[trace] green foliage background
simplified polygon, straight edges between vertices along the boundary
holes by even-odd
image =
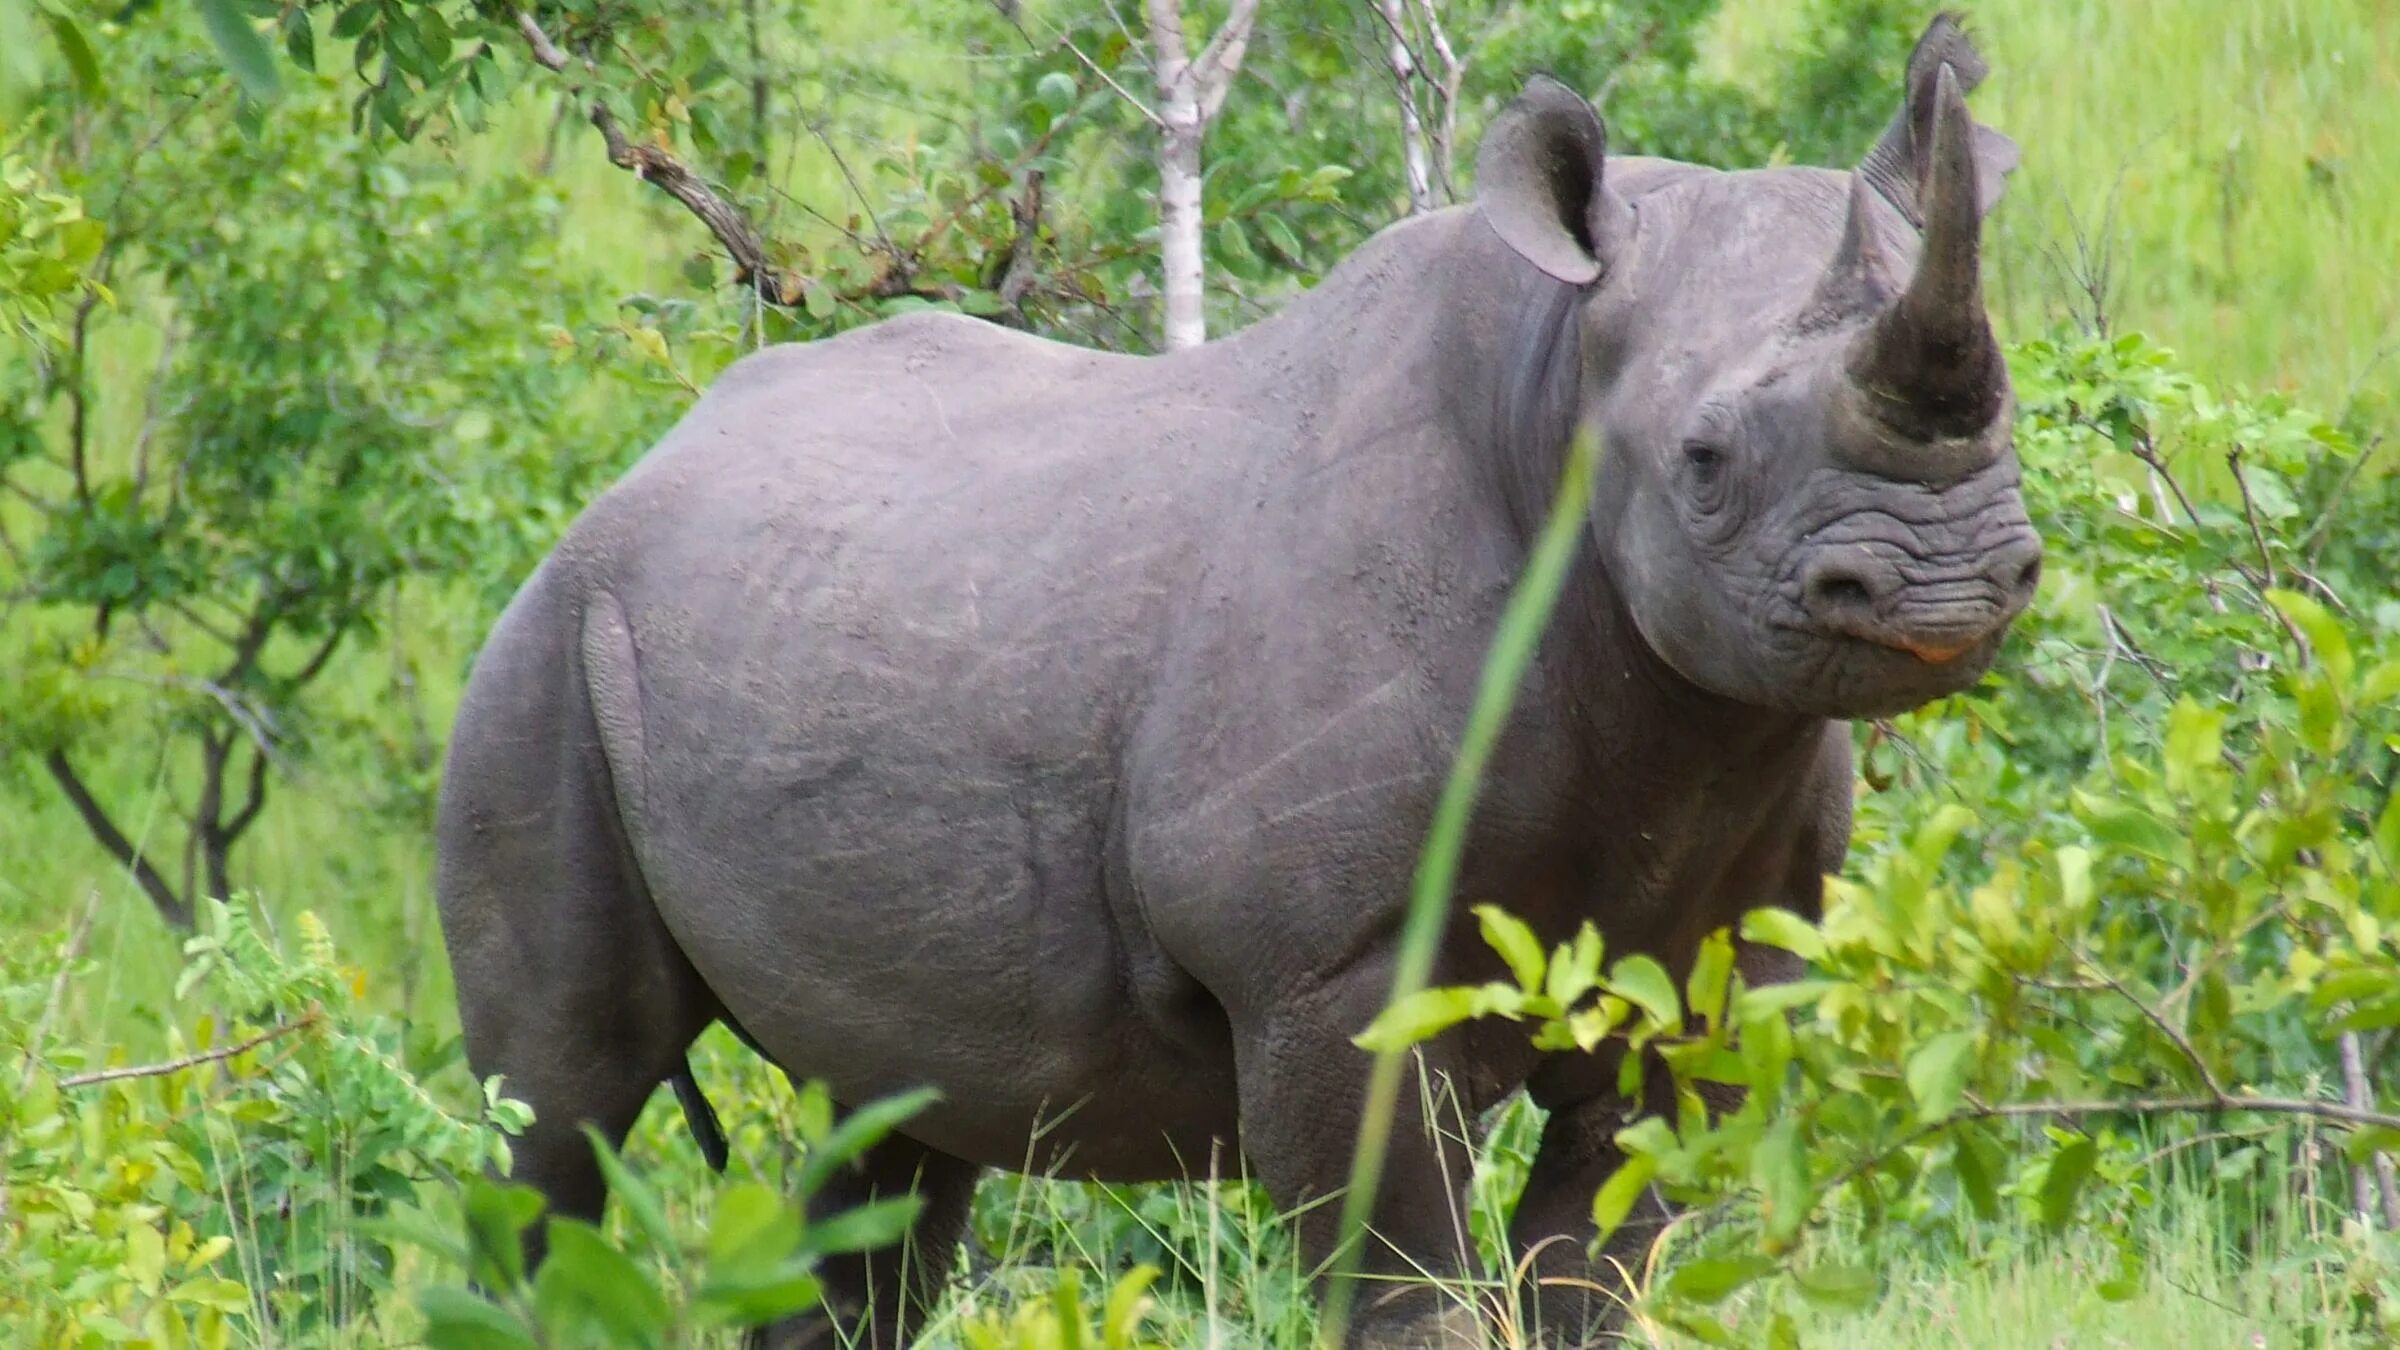
[[[533,1217],[520,1196],[458,1186],[509,1111],[465,1075],[429,900],[429,806],[451,702],[490,617],[564,524],[738,352],[936,304],[1111,348],[1145,350],[1157,328],[1147,126],[1099,73],[1146,97],[1139,45],[1101,4],[951,0],[575,0],[530,11],[576,59],[561,73],[530,62],[510,9],[481,3],[17,0],[0,17],[0,1160],[0,1338],[27,1343],[495,1343],[541,1325],[560,1343],[709,1339],[748,1309],[797,1305],[825,1236],[778,1228],[773,1204],[830,1145],[827,1107],[713,1036],[700,1064],[733,1136],[737,1180],[709,1180],[663,1101],[625,1148],[647,1190],[542,1288],[484,1266],[490,1300],[457,1283]],[[2388,476],[2400,323],[2400,18],[2365,0],[2242,7],[1995,1],[1970,15],[1996,71],[1977,108],[2027,149],[2000,216],[1991,272],[2018,379],[2028,492],[2050,551],[2042,598],[1984,689],[1866,732],[1859,846],[1823,932],[1771,934],[1811,952],[1819,982],[1793,995],[1720,997],[1597,953],[1535,954],[1527,985],[1417,1010],[1516,1013],[1547,1037],[1641,1036],[1670,1046],[1669,1071],[1752,1082],[1754,1108],[1716,1128],[1688,1115],[1640,1127],[1635,1154],[1707,1216],[1666,1243],[1639,1325],[1660,1339],[1846,1335],[1875,1343],[2343,1341],[2391,1334],[2391,1239],[2354,1220],[2344,1157],[2391,1141],[2289,1115],[1961,1115],[2013,1103],[2241,1093],[2338,1100],[2337,1029],[2354,1029],[2379,1084],[2400,1010],[2392,786],[2400,501]],[[1727,163],[1851,161],[1882,124],[1923,8],[1887,0],[1454,2],[1461,179],[1480,123],[1536,68],[1603,97],[1615,148]],[[943,1345],[1305,1344],[1314,1305],[1272,1208],[1250,1187],[1098,1188],[996,1178],[979,1194],[968,1270],[935,1331]],[[1407,206],[1384,30],[1363,3],[1269,0],[1247,67],[1207,145],[1211,325],[1267,311]],[[584,110],[598,99],[632,137],[698,167],[759,226],[769,269],[745,287],[693,217],[610,162]],[[1529,1111],[1513,1107],[1485,1137],[1475,1231],[1494,1239],[1531,1144]],[[96,844],[50,762],[60,756],[158,878],[152,887]],[[170,1074],[66,1086],[110,1066],[216,1053],[265,1033],[258,1047]],[[1041,228],[1018,223],[1038,171]]]

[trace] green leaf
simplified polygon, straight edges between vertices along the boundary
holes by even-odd
[[[2119,799],[2102,797],[2079,788],[2072,792],[2073,800],[2099,841],[2169,862],[2179,859],[2188,848],[2189,840],[2180,829],[2141,808]]]
[[[1809,1303],[1832,1310],[1850,1312],[1860,1311],[1872,1304],[1880,1289],[1880,1280],[1874,1272],[1866,1267],[1834,1264],[1815,1266],[1793,1272],[1794,1283]]]
[[[1598,1189],[1593,1202],[1592,1215],[1598,1230],[1594,1244],[1605,1244],[1613,1233],[1621,1226],[1656,1174],[1657,1162],[1650,1156],[1637,1154],[1627,1157]]]
[[[1673,980],[1656,960],[1644,953],[1622,958],[1613,965],[1607,985],[1608,990],[1645,1011],[1670,1034],[1680,1032],[1682,1025],[1682,1011]]]
[[[2221,709],[2205,708],[2187,695],[2178,699],[2168,714],[2163,760],[2169,786],[2178,792],[2192,793],[2204,775],[2219,771],[2226,715]]]
[[[278,94],[279,84],[272,56],[257,29],[234,0],[198,0],[204,22],[224,61],[250,98],[263,101]]]
[[[334,19],[331,31],[334,38],[344,40],[354,38],[364,31],[380,9],[382,0],[355,0],[355,2],[342,9]]]
[[[2083,1135],[2066,1144],[2053,1155],[2039,1196],[2042,1221],[2053,1230],[2061,1229],[2072,1219],[2080,1192],[2094,1171],[2098,1154],[2096,1140]]]
[[[1712,1028],[1720,1022],[1730,990],[1734,953],[1731,938],[1724,929],[1713,932],[1703,941],[1686,981],[1686,1002],[1690,1010]]]
[[[804,1227],[800,1212],[773,1188],[758,1182],[745,1182],[726,1190],[717,1198],[705,1253],[712,1264],[751,1266],[780,1262],[788,1258],[797,1247]]]
[[[833,1130],[821,1140],[811,1140],[794,1186],[801,1197],[814,1197],[836,1170],[854,1161],[891,1133],[895,1128],[940,1099],[941,1093],[927,1086],[880,1099],[849,1112]]]
[[[2331,678],[2336,694],[2348,692],[2356,667],[2351,647],[2339,621],[2313,598],[2288,590],[2270,589],[2264,594],[2267,601],[2303,634],[2317,662]]]
[[[284,23],[286,52],[294,63],[304,71],[314,73],[316,68],[314,34],[309,12],[306,8],[295,7],[288,11]]]
[[[820,1282],[803,1268],[787,1263],[755,1270],[728,1271],[710,1270],[695,1297],[695,1311],[715,1324],[742,1327],[766,1326],[821,1304],[823,1291]]]
[[[80,92],[88,99],[97,99],[105,93],[105,86],[96,54],[80,27],[65,13],[45,8],[42,13],[52,32]]]
[[[1763,908],[1750,911],[1741,920],[1740,934],[1745,940],[1786,950],[1812,962],[1821,961],[1826,952],[1823,936],[1815,925],[1787,910],[1776,908]]]
[[[1751,1163],[1752,1180],[1761,1193],[1761,1213],[1769,1241],[1786,1245],[1802,1230],[1814,1205],[1806,1160],[1796,1122],[1786,1118],[1769,1126],[1753,1148]]]
[[[1528,925],[1494,905],[1485,904],[1474,907],[1484,940],[1508,965],[1520,988],[1530,993],[1540,989],[1546,963],[1542,946]]]
[[[464,1192],[463,1205],[473,1257],[473,1270],[478,1281],[504,1290],[517,1288],[524,1280],[523,1235],[544,1210],[543,1196],[531,1187],[478,1180],[470,1181]]]
[[[840,1212],[808,1226],[802,1244],[805,1249],[824,1256],[856,1252],[888,1246],[906,1236],[922,1207],[921,1198],[912,1194],[881,1199]]]
[[[2000,1210],[1998,1179],[2006,1160],[2000,1145],[1979,1128],[1968,1124],[1959,1128],[1954,1143],[1954,1163],[1962,1190],[1977,1217],[1988,1222],[1998,1218]]]
[[[1141,1325],[1147,1315],[1149,1307],[1147,1290],[1161,1275],[1160,1267],[1144,1263],[1130,1270],[1115,1283],[1106,1302],[1102,1328],[1103,1350],[1136,1350]]]
[[[1917,1102],[1919,1123],[1931,1123],[1948,1117],[1958,1106],[1974,1064],[1975,1039],[1972,1032],[1960,1030],[1939,1034],[1922,1043],[1907,1058],[1904,1077],[1912,1098]]]
[[[502,1309],[464,1288],[437,1286],[424,1290],[418,1297],[418,1306],[426,1321],[422,1336],[428,1350],[534,1350],[538,1343],[520,1322]]]
[[[637,1227],[659,1253],[670,1253],[677,1249],[675,1236],[657,1192],[626,1168],[617,1154],[595,1128],[587,1124],[582,1128],[593,1149],[610,1194],[622,1205]]]
[[[1818,1004],[1829,992],[1848,987],[1844,982],[1829,980],[1800,980],[1745,989],[1735,1000],[1734,1015],[1737,1022],[1746,1025],[1770,1015],[1781,1016],[1793,1009]]]
[[[1594,924],[1587,920],[1580,925],[1572,941],[1560,945],[1549,960],[1544,993],[1562,1008],[1571,1007],[1596,985],[1604,952],[1604,944]]]
[[[1080,91],[1074,78],[1062,71],[1053,71],[1044,75],[1036,84],[1035,99],[1055,115],[1063,113],[1075,103]]]
[[[536,1303],[547,1313],[569,1308],[580,1312],[608,1333],[612,1345],[658,1344],[669,1326],[670,1310],[651,1278],[590,1225],[573,1219],[554,1219],[548,1226],[549,1251],[535,1282]]]
[[[1771,1258],[1757,1253],[1742,1256],[1694,1261],[1677,1267],[1665,1282],[1664,1293],[1671,1299],[1703,1304],[1719,1302],[1748,1283],[1774,1271],[1777,1263]]]
[[[1468,987],[1424,988],[1386,1007],[1367,1028],[1352,1039],[1357,1046],[1373,1052],[1400,1050],[1422,1043],[1477,1015],[1479,1004],[1476,990]]]

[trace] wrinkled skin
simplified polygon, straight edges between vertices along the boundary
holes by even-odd
[[[439,892],[472,1064],[536,1109],[516,1165],[562,1212],[596,1217],[604,1196],[578,1123],[617,1137],[715,1019],[850,1104],[923,1083],[945,1095],[825,1197],[835,1207],[915,1185],[926,1205],[910,1248],[829,1271],[833,1300],[881,1345],[901,1342],[915,1297],[938,1286],[981,1168],[1144,1180],[1248,1169],[1288,1208],[1339,1190],[1351,1152],[1367,1058],[1350,1043],[1385,998],[1408,879],[1495,625],[1579,423],[1600,431],[1606,451],[1574,570],[1479,803],[1460,894],[1503,902],[1553,940],[1593,918],[1613,949],[1685,963],[1703,936],[1763,903],[1811,914],[1848,841],[1849,718],[1887,714],[1972,685],[2032,589],[2039,551],[2018,498],[2005,387],[1972,279],[1974,230],[2013,151],[1958,102],[1982,67],[1944,20],[1920,46],[1903,112],[1862,171],[1721,172],[1604,155],[1589,106],[1539,83],[1486,136],[1478,204],[1395,225],[1277,317],[1204,348],[1152,360],[1090,353],[949,316],[912,317],[747,358],[569,532],[497,624],[461,705],[441,804]],[[1447,1127],[1523,1087],[1550,1113],[1514,1235],[1551,1279],[1523,1308],[1555,1345],[1598,1334],[1589,1206],[1626,1113],[1608,1056],[1543,1056],[1508,1026],[1464,1028],[1425,1046],[1425,1065],[1455,1092]],[[1365,1263],[1371,1273],[1460,1270],[1467,1150],[1437,1125],[1398,1128]],[[1446,1345],[1465,1319],[1422,1285],[1369,1285],[1352,1336],[1362,1346]],[[1441,980],[1495,973],[1468,924],[1446,944]],[[1312,1261],[1325,1255],[1334,1206],[1299,1220]],[[1790,973],[1745,950],[1753,983]]]

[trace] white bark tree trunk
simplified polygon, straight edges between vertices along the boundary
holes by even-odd
[[[1416,93],[1418,74],[1415,58],[1407,38],[1407,0],[1377,0],[1390,33],[1389,59],[1398,92],[1405,171],[1412,214],[1429,212],[1435,208],[1430,157]]]
[[[1161,134],[1158,154],[1164,348],[1175,351],[1199,345],[1206,339],[1202,193],[1202,143],[1208,126],[1220,109],[1245,52],[1259,0],[1236,0],[1226,21],[1196,58],[1189,52],[1179,0],[1145,0],[1158,103],[1152,117]]]

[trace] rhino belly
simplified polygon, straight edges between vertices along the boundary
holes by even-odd
[[[1177,1155],[1205,1157],[1209,1134],[1230,1134],[1231,1054],[1211,1054],[1204,1012],[1180,1014],[1189,1025],[1161,1027],[1159,1010],[1143,1007],[1128,971],[1128,948],[1103,895],[1100,833],[1075,802],[1035,803],[1022,783],[1011,792],[956,778],[915,790],[856,765],[848,788],[778,802],[735,791],[651,825],[639,848],[644,874],[669,929],[729,1014],[797,1078],[823,1078],[838,1100],[851,1104],[924,1084],[940,1089],[944,1101],[907,1131],[930,1145],[991,1166],[1024,1167],[1036,1136],[1045,1144],[1038,1171],[1067,1148],[1066,1166],[1113,1176],[1169,1175]]]

